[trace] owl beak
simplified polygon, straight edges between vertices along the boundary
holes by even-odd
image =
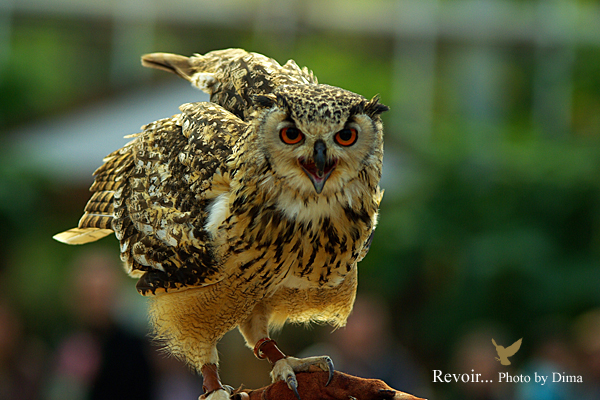
[[[306,160],[303,158],[299,159],[300,165],[313,184],[317,194],[321,193],[325,184],[325,183],[337,165],[337,160],[329,161],[328,163],[326,152],[326,144],[322,141],[317,141],[314,148],[313,161]]]

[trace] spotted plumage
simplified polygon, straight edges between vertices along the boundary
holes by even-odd
[[[365,256],[370,245],[382,194],[378,185],[381,174],[383,138],[380,114],[388,109],[375,98],[371,100],[339,88],[317,83],[313,73],[291,61],[282,66],[273,59],[234,48],[188,57],[160,53],[145,55],[142,64],[176,73],[210,95],[210,101],[182,105],[180,114],[148,124],[128,144],[106,157],[96,172],[91,197],[77,228],[56,235],[56,239],[72,244],[87,243],[114,232],[120,243],[121,257],[129,274],[138,279],[137,290],[150,298],[150,315],[157,338],[163,340],[170,351],[204,373],[207,389],[215,399],[225,397],[217,377],[213,383],[218,360],[215,343],[228,331],[238,326],[250,347],[264,344],[270,328],[280,327],[287,321],[300,322],[319,321],[342,327],[352,308],[357,284],[357,263]],[[287,379],[303,367],[268,343],[264,351],[272,355],[274,379]],[[328,367],[330,363],[317,359],[314,363]]]

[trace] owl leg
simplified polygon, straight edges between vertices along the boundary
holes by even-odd
[[[232,388],[222,385],[218,373],[218,367],[219,358],[217,348],[218,341],[227,330],[233,328],[228,325],[218,325],[210,315],[220,315],[228,313],[229,309],[222,306],[225,302],[221,301],[218,296],[221,292],[216,285],[200,289],[192,289],[156,295],[149,298],[149,312],[156,340],[163,342],[170,353],[185,362],[196,371],[202,374],[204,394],[198,400],[229,400]]]
[[[216,364],[206,364],[201,367],[201,371],[203,378],[203,386],[204,394],[199,397],[199,400],[229,400],[230,396],[234,389],[228,386],[223,386],[220,380],[218,372],[218,368]]]
[[[277,346],[276,342],[272,339],[268,337],[268,315],[263,304],[257,305],[250,318],[239,327],[241,332],[246,340],[248,347],[253,348],[255,356],[260,359],[267,359],[273,366],[271,376],[273,381],[282,380],[287,383],[288,387],[293,391],[298,399],[301,400],[298,391],[298,384],[295,373],[309,371],[312,366],[316,366],[330,374],[326,386],[330,383],[334,373],[334,367],[331,358],[327,356],[305,358],[301,359],[285,355]]]

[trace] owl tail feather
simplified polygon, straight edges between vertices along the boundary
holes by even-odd
[[[187,80],[195,87],[211,95],[212,95],[214,87],[217,81],[213,73],[205,71],[195,65],[193,59],[180,55],[168,53],[151,53],[142,56],[142,65],[146,67],[158,69],[173,73]],[[194,60],[198,60],[201,55]]]
[[[195,72],[193,69],[189,58],[184,56],[168,53],[151,53],[142,56],[141,60],[142,66],[162,70],[173,73],[191,82],[192,76]]]
[[[105,229],[93,228],[89,228],[75,228],[56,234],[52,238],[60,242],[72,245],[83,244],[95,241],[100,239],[114,232],[110,229]]]

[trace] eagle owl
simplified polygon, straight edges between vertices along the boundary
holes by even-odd
[[[173,355],[185,361],[204,376],[204,399],[217,400],[229,398],[229,388],[220,384],[216,344],[225,333],[237,327],[256,356],[272,362],[272,380],[284,380],[297,395],[297,382],[294,373],[316,366],[333,374],[333,363],[327,356],[301,359],[286,356],[269,337],[269,331],[286,323],[318,321],[343,326],[352,308],[357,285],[357,263],[366,255],[376,224],[382,192],[379,187],[383,150],[383,134],[380,114],[388,109],[375,97],[370,100],[349,91],[318,83],[313,73],[290,60],[283,67],[271,58],[239,49],[227,49],[189,57],[163,53],[142,56],[142,65],[175,73],[210,95],[210,101],[181,105],[181,113],[146,125],[122,148],[108,155],[95,173],[91,197],[77,227],[54,236],[58,240],[72,245],[94,241],[114,232],[120,243],[120,253],[128,274],[138,279],[137,290],[149,298],[149,313],[154,332]]]

